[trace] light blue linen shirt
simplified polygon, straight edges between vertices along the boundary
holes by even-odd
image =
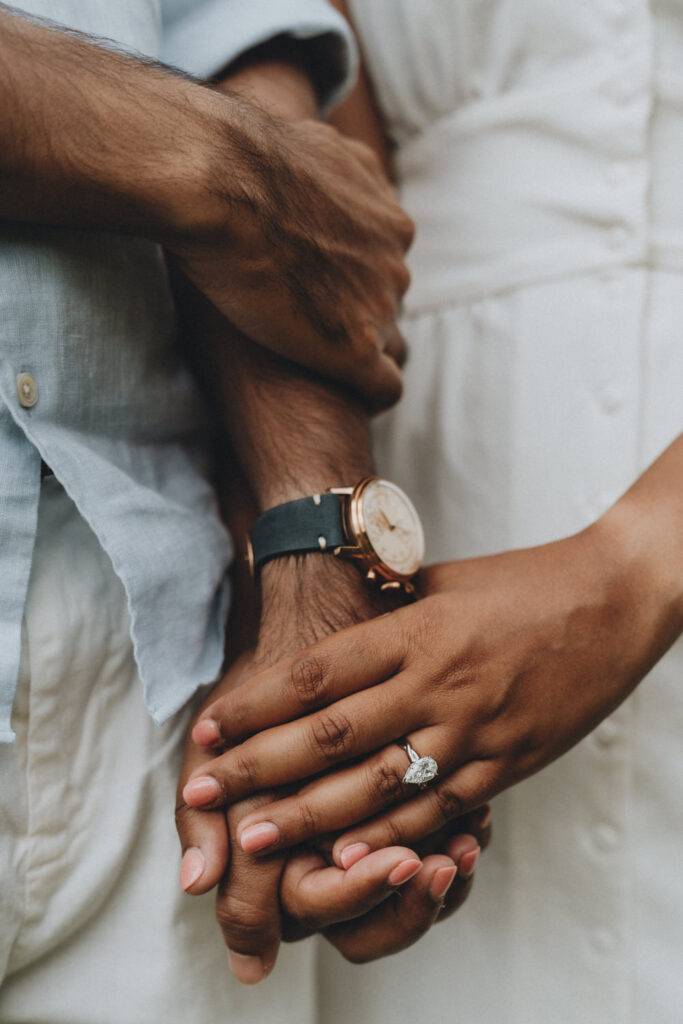
[[[177,348],[175,316],[160,249],[148,242],[110,234],[0,223],[0,742],[12,741],[11,715],[21,650],[21,628],[37,521],[42,457],[47,462],[101,542],[126,590],[131,616],[131,633],[147,706],[155,721],[162,722],[183,705],[201,684],[214,680],[221,666],[228,595],[226,573],[232,552],[229,539],[219,519],[208,472],[205,410]],[[310,41],[333,66],[320,104],[331,104],[353,78],[356,55],[344,20],[322,0],[45,0],[26,0],[17,7],[176,65],[201,77],[212,75],[252,46],[285,32]],[[21,394],[20,374],[30,375],[38,399],[31,406]]]

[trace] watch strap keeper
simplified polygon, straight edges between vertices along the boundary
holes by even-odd
[[[341,496],[333,494],[318,494],[285,503],[268,510],[256,520],[251,535],[254,569],[256,573],[266,561],[279,556],[316,551],[333,550],[345,543]]]

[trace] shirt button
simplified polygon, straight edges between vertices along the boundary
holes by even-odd
[[[615,721],[611,719],[606,719],[595,731],[594,736],[598,745],[604,748],[609,748],[615,743],[619,736],[619,727]]]
[[[20,373],[16,379],[16,389],[20,405],[25,408],[30,408],[34,406],[38,399],[38,389],[35,379],[28,373]]]
[[[613,851],[616,847],[618,843],[619,837],[618,833],[615,828],[607,824],[601,824],[595,830],[594,837],[595,845],[600,851],[605,853]]]

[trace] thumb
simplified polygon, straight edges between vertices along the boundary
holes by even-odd
[[[203,894],[216,885],[227,869],[229,857],[229,844],[226,817],[222,808],[212,811],[202,811],[189,807],[182,798],[183,787],[194,770],[206,761],[206,750],[198,746],[188,736],[178,782],[175,816],[176,827],[181,846],[182,856],[180,875],[180,884],[185,891],[192,894]]]

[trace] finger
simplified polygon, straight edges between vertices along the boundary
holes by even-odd
[[[203,712],[191,734],[197,743],[212,744],[219,738],[224,743],[236,743],[253,734],[300,717],[383,680],[394,674],[400,667],[405,654],[404,629],[407,625],[401,610],[333,634],[311,647],[264,670],[249,674],[244,683],[212,703]],[[213,723],[206,734],[207,722]]]
[[[395,197],[395,190],[387,178],[375,150],[359,140],[344,137],[344,143],[347,149],[352,152],[358,161],[376,180],[377,187],[389,196]]]
[[[182,791],[187,780],[194,770],[205,760],[206,751],[188,740],[179,777],[175,815],[176,827],[181,846],[182,856],[180,875],[180,882],[184,891],[193,894],[205,893],[216,885],[227,868],[229,855],[228,831],[224,811],[220,809],[206,814],[189,807],[182,798]]]
[[[407,674],[368,690],[343,699],[331,706],[299,720],[262,732],[201,766],[183,789],[183,798],[188,805],[196,807],[213,807],[240,799],[250,793],[277,787],[311,777],[340,763],[385,746],[401,736],[405,729],[412,732],[420,725],[420,706],[414,695],[419,690]],[[394,761],[400,760],[394,752]]]
[[[457,873],[454,883],[447,893],[442,907],[438,916],[438,921],[442,921],[453,915],[464,903],[469,896],[473,886],[475,869],[482,849],[474,835],[462,834],[450,840],[446,847],[446,852],[453,860],[457,867]]]
[[[279,895],[280,881],[284,865],[283,857],[273,857],[257,862],[236,847],[228,871],[219,887],[216,905],[216,915],[227,947],[230,968],[237,979],[245,984],[256,984],[269,974],[275,963],[280,943],[282,926]],[[253,801],[232,807],[227,815],[232,840],[240,819],[246,811],[253,808]]]
[[[457,838],[462,834],[468,834],[474,837],[482,850],[486,849],[490,843],[492,834],[492,810],[490,804],[484,804],[471,813],[464,815],[453,823],[457,830],[451,837],[451,841]]]
[[[401,362],[392,355],[384,351],[378,351],[372,361],[366,364],[361,372],[355,368],[349,382],[360,394],[364,398],[368,412],[373,415],[383,412],[397,404],[402,397],[404,385],[403,376],[400,369]]]
[[[447,891],[438,920],[444,920],[460,908],[469,895],[473,884],[474,872],[480,853],[488,846],[491,835],[491,809],[489,805],[484,805],[476,810],[455,820],[443,828],[415,844],[415,851],[423,860],[431,853],[442,853],[448,855],[455,863],[458,869],[454,882]]]
[[[365,843],[372,851],[388,845],[402,845],[413,846],[424,836],[436,831],[446,823],[481,806],[498,791],[498,772],[491,761],[470,761],[458,770],[419,794],[416,798],[395,807],[376,819],[363,823],[338,838],[334,845],[332,854],[335,863],[341,867],[345,848],[358,843]]]
[[[384,352],[397,362],[398,367],[403,367],[406,361],[408,352],[406,343],[404,337],[395,325],[391,325],[391,327],[386,330],[384,335],[385,339]]]
[[[288,863],[283,874],[281,886],[282,909],[293,919],[310,931],[317,931],[336,923],[366,914],[408,882],[421,869],[421,861],[409,848],[392,848],[374,852],[356,862],[347,871],[327,865],[317,853],[296,854]]]
[[[416,843],[412,847],[418,855],[423,858],[429,854],[436,853],[448,853],[448,844],[463,835],[471,835],[483,850],[488,845],[491,835],[491,806],[487,804],[472,812],[455,819],[447,825]],[[331,843],[328,853],[328,861],[331,860]]]
[[[325,931],[326,938],[351,962],[362,963],[395,953],[408,947],[420,938],[438,918],[449,888],[453,883],[457,870],[452,860],[442,854],[426,857],[418,874],[402,888],[400,894],[388,899],[375,910],[363,917],[333,926]]]
[[[332,833],[336,833],[383,811],[388,807],[412,797],[419,800],[417,786],[404,782],[407,763],[406,754],[395,742],[359,763],[326,775],[312,782],[296,794],[259,809],[243,819],[237,832],[237,838],[243,849],[252,854],[289,847]],[[440,745],[436,740],[425,739],[425,749],[438,749]],[[425,730],[424,737],[438,737],[438,730]],[[338,866],[348,867],[343,856]],[[448,747],[447,738],[440,746]]]

